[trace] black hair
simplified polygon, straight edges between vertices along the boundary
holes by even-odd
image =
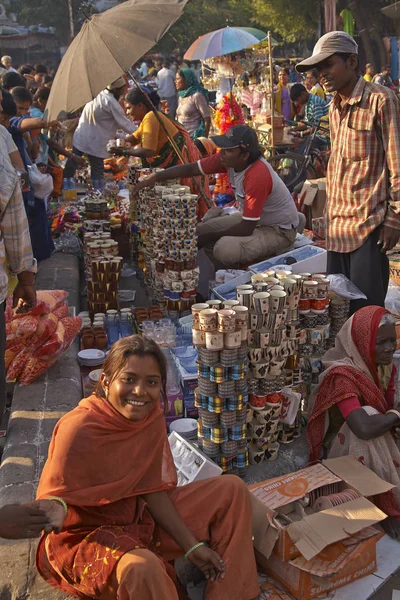
[[[203,156],[207,157],[208,154],[206,149],[200,139],[195,139],[194,142],[194,144],[198,149]]]
[[[317,68],[313,68],[306,72],[306,74],[309,73],[315,78],[318,79],[319,75],[319,72]]]
[[[290,77],[290,73],[288,68],[286,67],[281,67],[279,70],[278,75],[281,72],[283,72],[288,76]]]
[[[143,93],[142,91],[137,88],[131,90],[127,93],[125,97],[125,101],[130,104],[135,105],[142,103],[150,110],[152,109],[151,105],[148,101],[147,97]],[[160,103],[160,98],[158,94],[153,90],[146,90],[151,101],[157,109]]]
[[[12,91],[12,95],[16,103],[17,102],[29,102],[32,104],[33,100],[33,96],[31,92],[27,89],[24,87],[15,87]]]
[[[28,75],[32,73],[34,69],[30,66],[25,64],[20,67],[19,67],[18,71],[21,76],[28,74]]]
[[[254,152],[250,152],[250,151],[240,147],[240,150],[241,154],[246,153],[250,154],[249,155],[248,160],[248,165],[250,165],[257,161],[262,155],[262,154],[261,150],[256,151]]]
[[[34,68],[36,72],[36,73],[41,74],[47,74],[48,72],[48,71],[47,67],[43,64],[36,64]]]
[[[290,92],[290,98],[292,102],[293,102],[299,99],[299,98],[304,92],[308,93],[304,85],[300,84],[295,84],[291,87]]]
[[[3,88],[1,88],[2,98],[1,104],[2,106],[2,112],[8,117],[14,117],[17,113],[17,109],[16,104],[11,93]]]
[[[349,56],[355,55],[357,58],[356,73],[360,73],[360,69],[358,57],[359,56],[354,53],[335,53],[335,56],[339,56],[345,63],[351,57]]]
[[[9,72],[5,74],[4,74],[2,78],[2,86],[8,91],[15,87],[25,87],[26,82],[24,77],[23,77],[18,73],[13,72]]]
[[[47,74],[47,75],[44,76],[43,81],[44,84],[49,83],[53,81],[53,77]]]
[[[49,88],[45,87],[40,87],[35,93],[33,97],[33,101],[44,100],[48,100],[51,91]]]

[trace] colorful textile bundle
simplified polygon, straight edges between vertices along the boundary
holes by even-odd
[[[69,347],[81,328],[82,320],[78,317],[68,317],[67,291],[59,290],[37,292],[37,304],[29,313],[17,314],[12,307],[12,298],[8,298],[6,306],[6,349],[5,356],[6,376],[8,381],[12,381],[18,378],[21,385],[28,385],[34,381],[56,362],[61,354]]]

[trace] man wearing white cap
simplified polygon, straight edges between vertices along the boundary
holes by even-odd
[[[326,213],[327,227],[328,273],[343,273],[366,295],[368,300],[352,301],[352,313],[367,304],[384,306],[389,278],[388,259],[386,253],[395,246],[400,236],[400,105],[395,92],[376,84],[366,82],[358,71],[358,45],[351,36],[340,30],[323,35],[317,43],[311,57],[298,64],[296,68],[301,73],[316,67],[319,71],[322,85],[328,93],[334,93],[329,115],[332,150],[327,173],[327,200]]]
[[[104,159],[108,157],[107,144],[110,139],[115,138],[117,130],[121,129],[127,133],[133,133],[137,127],[125,114],[119,102],[127,87],[124,77],[120,77],[97,95],[93,100],[85,105],[73,138],[73,153],[78,156],[87,155],[91,170],[91,179],[95,189],[102,189],[104,185]],[[64,172],[65,178],[73,177],[77,166],[72,161],[68,160]]]

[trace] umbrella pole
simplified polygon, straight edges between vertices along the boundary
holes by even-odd
[[[274,152],[275,147],[274,124],[275,99],[274,89],[273,74],[272,46],[272,38],[270,30],[268,33],[268,47],[269,59],[270,81],[270,87],[271,109],[271,141],[272,151]]]
[[[128,72],[137,88],[142,92],[150,106],[159,124],[166,135],[172,146],[175,152],[182,164],[186,164],[185,160],[182,154],[173,137],[169,132],[160,116],[158,111],[152,102],[150,97],[144,88],[140,84],[133,75],[129,69]],[[199,192],[199,194],[205,202],[208,208],[210,208],[214,205],[212,203],[205,193],[203,187],[198,180],[193,177],[192,180],[197,188]]]

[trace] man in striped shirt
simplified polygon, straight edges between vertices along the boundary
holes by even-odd
[[[325,213],[327,224],[328,273],[344,273],[368,298],[352,302],[352,313],[365,305],[384,305],[389,279],[388,259],[386,253],[396,245],[400,235],[400,104],[394,92],[382,86],[367,82],[359,75],[358,62],[358,46],[352,37],[341,31],[334,31],[324,35],[316,44],[312,57],[298,64],[296,70],[303,72],[315,67],[319,69],[322,84],[327,92],[335,92],[329,114],[332,150],[327,172],[327,204]]]
[[[307,123],[306,128],[300,131],[301,137],[311,133],[310,125],[315,126],[319,125],[321,121],[329,112],[328,104],[322,98],[307,91],[306,87],[301,84],[294,84],[290,91],[290,97],[292,101],[298,108],[302,108],[304,105],[304,119]],[[319,131],[314,139],[313,146],[319,148],[325,147],[329,140],[321,133]],[[324,127],[328,127],[328,122],[326,122]]]

